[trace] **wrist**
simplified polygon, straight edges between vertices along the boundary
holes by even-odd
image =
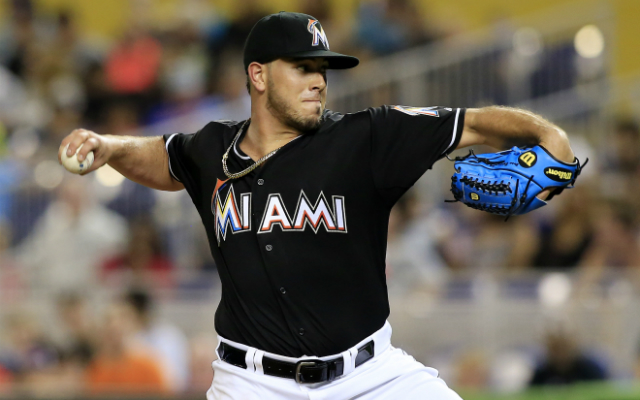
[[[106,162],[116,161],[121,158],[125,155],[125,142],[124,137],[115,135],[102,135],[104,150],[105,150]]]
[[[572,150],[567,136],[565,132],[559,129],[555,129],[539,140],[539,145],[546,149],[558,160],[568,163],[573,163],[575,159],[575,156]]]

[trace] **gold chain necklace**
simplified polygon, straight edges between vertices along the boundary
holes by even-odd
[[[230,173],[227,166],[227,161],[230,150],[233,148],[240,137],[246,125],[250,122],[249,118],[242,126],[237,134],[234,138],[231,144],[225,153],[222,158],[223,170],[226,176],[230,179],[236,179],[246,175],[251,172],[259,166],[265,161],[272,156],[280,149],[284,146],[284,145],[272,151],[264,156],[258,160],[252,165],[245,169],[237,173]]]

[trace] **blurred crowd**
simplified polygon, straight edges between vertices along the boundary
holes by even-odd
[[[125,30],[117,38],[98,38],[80,34],[77,17],[72,9],[61,9],[54,14],[42,12],[36,0],[7,0],[5,19],[0,22],[0,301],[0,395],[9,393],[32,396],[114,393],[203,393],[211,383],[211,362],[215,357],[215,335],[191,329],[188,336],[178,326],[156,320],[152,306],[156,300],[168,302],[182,292],[187,297],[216,285],[215,267],[209,253],[204,230],[187,196],[166,196],[127,181],[119,181],[117,173],[105,166],[99,175],[79,178],[65,172],[54,162],[60,141],[75,128],[82,127],[104,134],[141,135],[167,133],[164,123],[186,117],[190,120],[180,128],[189,133],[213,119],[244,119],[250,114],[242,63],[242,50],[245,38],[256,21],[268,12],[258,0],[237,1],[238,14],[229,20],[208,0],[188,0],[181,3],[180,13],[167,24],[157,25],[147,19],[149,2],[133,0]],[[330,35],[332,49],[357,54],[363,59],[388,54],[433,40],[436,34],[430,31],[410,1],[381,1],[363,5],[356,28],[339,25],[327,0],[304,0],[297,10],[318,17]],[[51,305],[53,325],[45,326],[41,311],[25,306],[35,299]],[[112,294],[107,306],[95,307],[96,289]],[[203,121],[192,118],[201,109]],[[213,308],[205,319],[212,322]]]
[[[636,293],[640,294],[640,204],[637,184],[640,180],[640,127],[636,121],[622,118],[614,126],[613,132],[608,133],[605,146],[597,149],[577,147],[576,152],[584,164],[585,152],[592,158],[574,188],[565,190],[539,212],[511,219],[506,224],[504,218],[458,206],[440,206],[433,208],[418,200],[416,192],[408,192],[393,209],[391,217],[388,258],[391,275],[406,272],[405,264],[426,273],[423,283],[435,290],[442,287],[442,275],[457,276],[474,275],[489,271],[508,278],[535,271],[575,273],[579,277],[577,291],[594,289],[594,286],[611,284],[618,278],[632,284]],[[401,281],[401,288],[409,283],[418,284],[416,280]]]
[[[243,42],[253,24],[268,12],[258,0],[237,0],[238,15],[229,20],[208,0],[187,0],[170,24],[158,27],[144,19],[146,2],[132,0],[130,19],[124,32],[113,40],[82,36],[72,9],[52,14],[41,13],[35,0],[9,0],[7,18],[0,23],[0,306],[0,393],[105,393],[114,392],[203,393],[210,384],[216,337],[196,332],[187,333],[154,315],[154,304],[172,299],[165,293],[213,288],[217,283],[205,233],[188,197],[155,192],[128,181],[119,181],[116,173],[105,166],[97,176],[76,177],[62,171],[55,159],[61,139],[80,126],[104,134],[144,135],[165,133],[166,121],[179,121],[189,133],[213,119],[244,119],[250,115],[241,58]],[[488,274],[508,282],[536,273],[563,272],[574,276],[574,296],[597,292],[606,297],[611,286],[622,280],[640,294],[640,130],[637,119],[618,118],[602,143],[583,145],[592,160],[575,189],[567,190],[534,215],[504,220],[457,205],[439,205],[425,200],[417,190],[409,192],[392,211],[389,227],[387,270],[390,297],[422,292],[425,299],[472,297],[472,278]],[[318,17],[330,37],[332,50],[358,56],[362,62],[441,39],[453,33],[425,19],[411,0],[364,1],[356,11],[355,23],[341,23],[327,0],[301,0],[297,10]],[[542,346],[549,354],[532,373],[531,385],[607,378],[607,364],[590,358],[561,330],[549,332]],[[460,358],[453,387],[490,387],[486,359],[471,352]],[[21,306],[35,296],[53,305],[57,327],[44,327],[37,314]],[[95,308],[91,292],[99,287],[114,294],[104,306]]]
[[[153,298],[145,290],[131,289],[112,299],[98,313],[88,300],[90,294],[79,292],[65,292],[55,299],[55,318],[58,323],[57,329],[45,328],[41,322],[22,310],[14,310],[4,315],[2,346],[0,350],[0,394],[10,394],[27,398],[48,396],[68,398],[80,395],[125,395],[187,393],[202,395],[211,384],[210,362],[215,358],[216,337],[212,335],[199,335],[189,338],[175,325],[157,320]]]

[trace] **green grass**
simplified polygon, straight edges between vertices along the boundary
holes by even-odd
[[[458,391],[464,400],[640,400],[640,383],[601,383],[593,384],[589,383],[562,387],[555,387],[551,386],[547,387],[531,389],[521,393],[505,395],[505,394],[470,392]]]

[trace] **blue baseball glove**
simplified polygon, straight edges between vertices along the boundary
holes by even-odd
[[[454,158],[455,172],[452,177],[451,190],[456,201],[460,201],[472,208],[508,217],[527,213],[548,204],[536,196],[546,189],[555,188],[548,197],[547,201],[564,189],[572,187],[582,168],[588,161],[582,166],[577,158],[570,164],[557,160],[543,146],[537,145],[531,148],[514,148],[501,152],[476,155],[471,151],[467,156]]]

